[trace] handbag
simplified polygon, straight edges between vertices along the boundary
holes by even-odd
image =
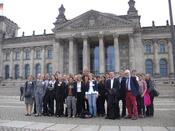
[[[24,95],[25,97],[29,97],[33,94],[29,91],[28,91],[27,92],[26,91]]]
[[[157,97],[161,94],[155,89],[153,90],[153,94],[156,98]]]
[[[149,106],[151,103],[150,97],[147,91],[144,96],[144,104],[145,106]]]

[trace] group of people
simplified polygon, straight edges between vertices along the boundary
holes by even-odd
[[[135,120],[139,118],[149,117],[154,115],[154,106],[153,104],[155,88],[154,82],[149,74],[136,74],[136,72],[128,70],[122,71],[116,74],[112,72],[107,73],[101,76],[96,76],[91,73],[87,70],[84,70],[83,74],[71,75],[63,75],[58,72],[50,76],[47,74],[43,77],[40,73],[35,80],[31,74],[25,84],[23,94],[26,107],[26,116],[30,116],[33,112],[37,117],[42,115],[47,116],[53,116],[60,117],[67,116],[68,118],[73,117],[89,117],[106,116],[105,119],[120,119],[121,117],[129,119]],[[121,112],[120,110],[119,101],[123,102],[122,103]],[[145,96],[149,96],[147,98],[150,102],[145,102]],[[105,100],[107,104],[107,109],[106,107]]]

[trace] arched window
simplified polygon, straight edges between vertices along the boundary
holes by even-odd
[[[164,59],[160,59],[159,64],[160,69],[160,73],[161,77],[167,77],[168,73],[167,65],[167,61]]]
[[[19,65],[15,65],[15,79],[18,79],[19,77]]]
[[[150,74],[153,75],[153,61],[151,59],[147,59],[145,62],[145,66],[146,74]]]
[[[47,65],[47,73],[51,75],[52,73],[52,64],[50,63],[48,64]]]
[[[114,61],[115,63],[114,59],[115,55],[114,57],[114,46],[113,45],[109,45],[108,47],[107,45],[106,52],[106,71],[114,71],[115,69],[114,70],[115,67],[113,66],[115,65]]]
[[[159,44],[159,52],[161,53],[165,53],[166,51],[166,46],[165,41],[160,41]]]
[[[9,65],[6,65],[5,68],[5,79],[8,79],[9,78],[9,74],[10,70],[9,69]]]
[[[31,65],[27,64],[25,66],[25,79],[27,79],[30,74],[30,66]]]
[[[37,78],[37,75],[41,73],[41,66],[38,62],[38,64],[36,64],[35,69],[35,75]]]

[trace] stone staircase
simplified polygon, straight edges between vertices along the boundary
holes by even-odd
[[[156,84],[156,88],[159,92],[160,93],[160,97],[175,97],[175,85],[173,84],[174,85],[166,84]]]

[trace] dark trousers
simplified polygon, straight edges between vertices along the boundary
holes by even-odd
[[[120,96],[119,101],[122,101],[122,112],[121,116],[124,117],[126,116],[126,101],[125,97],[121,97]],[[119,111],[120,113],[120,109],[119,107]]]
[[[110,119],[115,119],[120,117],[119,108],[119,99],[114,95],[108,95],[107,98],[107,118]]]
[[[33,114],[36,114],[36,102],[34,98],[34,103]]]
[[[48,97],[45,99],[47,99],[48,111],[49,115],[54,115],[54,99],[55,97],[54,90],[49,90],[48,93]]]
[[[105,104],[104,106],[105,102],[105,96],[101,95],[100,95],[97,100],[97,114],[100,115],[104,115],[105,113]]]
[[[140,94],[138,97],[137,95],[137,100],[138,114],[141,115],[145,115],[145,108],[144,101],[144,97],[140,97],[142,96]]]
[[[63,114],[64,110],[64,97],[62,96],[56,96],[56,111],[55,115],[62,116],[64,113]]]
[[[81,115],[82,111],[83,113],[83,107],[85,106],[84,103],[85,105],[84,100],[84,94],[82,92],[78,92],[77,95],[77,101],[76,105],[77,109],[77,115]]]
[[[48,115],[48,109],[47,104],[48,90],[47,90],[43,98],[43,113],[44,115]]]
[[[149,93],[150,97],[151,103],[150,105],[146,107],[146,116],[154,116],[154,96],[152,92]]]
[[[84,111],[89,111],[89,107],[88,100],[84,98],[83,102],[84,101],[83,107]]]

